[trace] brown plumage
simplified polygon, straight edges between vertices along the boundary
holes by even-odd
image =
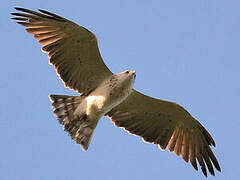
[[[196,120],[184,109],[178,104],[149,97],[138,92],[134,91],[131,96],[121,104],[120,104],[107,114],[118,127],[122,127],[130,133],[140,136],[145,141],[156,144],[162,149],[166,149],[167,148],[183,158],[186,162],[190,161],[193,167],[197,170],[196,158],[205,176],[207,175],[205,164],[207,165],[209,172],[213,175],[215,174],[212,165],[213,164],[217,170],[222,171],[217,160],[209,146],[210,145],[216,146],[214,140],[204,127]]]
[[[37,12],[22,8],[14,8],[22,13],[12,13],[15,17],[11,18],[26,27],[26,31],[34,35],[34,36],[43,47],[42,50],[48,54],[51,64],[55,67],[58,74],[66,86],[81,93],[81,96],[50,95],[55,116],[57,116],[65,131],[67,131],[73,140],[82,145],[83,149],[87,150],[89,146],[94,130],[100,118],[105,115],[109,117],[118,127],[122,127],[130,133],[140,136],[143,140],[157,145],[162,149],[168,149],[192,164],[195,170],[198,170],[197,161],[200,166],[204,175],[207,176],[207,168],[211,175],[215,175],[214,166],[219,172],[221,169],[218,162],[210,147],[215,145],[214,140],[204,127],[183,108],[178,104],[153,98],[142,94],[132,88],[136,76],[134,71],[127,71],[117,74],[113,74],[104,63],[101,57],[95,35],[85,28],[55,14],[42,10]]]

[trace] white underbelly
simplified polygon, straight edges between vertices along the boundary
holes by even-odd
[[[125,98],[123,99],[110,99],[108,95],[107,97],[101,96],[95,96],[91,95],[93,96],[88,96],[86,99],[86,114],[88,115],[93,113],[102,116],[106,114],[108,112],[113,108],[122,102]]]
[[[126,99],[128,95],[132,92],[132,89],[124,88],[126,89],[120,88],[113,88],[109,82],[109,80],[104,81],[99,87],[92,92],[86,97],[83,100],[80,104],[76,111],[76,113],[81,113],[83,110],[88,116],[95,115],[100,117],[103,116],[113,108],[121,103],[122,101]]]
[[[106,97],[102,96],[90,95],[87,97],[86,98],[86,114],[89,114],[93,112],[95,113],[99,112],[97,113],[103,113],[106,101]]]

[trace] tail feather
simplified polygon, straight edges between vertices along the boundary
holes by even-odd
[[[52,103],[53,111],[59,121],[59,123],[63,125],[63,129],[67,132],[76,143],[80,144],[82,148],[86,151],[88,148],[92,138],[94,130],[95,130],[97,123],[97,121],[89,119],[89,117],[84,113],[80,114],[74,113],[77,108],[80,104],[82,100],[83,97],[79,96],[54,95],[50,95],[49,97]]]
[[[72,119],[74,116],[74,112],[80,103],[81,101],[81,97],[79,96],[75,96],[57,95],[51,95],[49,96],[52,103],[53,111],[56,116],[61,124],[63,124],[63,121],[65,118],[70,119],[68,118]]]

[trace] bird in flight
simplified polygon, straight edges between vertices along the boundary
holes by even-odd
[[[67,87],[80,93],[80,96],[52,95],[49,96],[52,103],[53,111],[63,128],[76,143],[80,144],[83,150],[87,150],[91,141],[95,129],[101,117],[106,116],[110,118],[116,126],[124,128],[127,132],[141,137],[144,141],[155,144],[163,150],[167,148],[170,152],[174,152],[186,161],[191,163],[195,170],[198,170],[197,161],[204,175],[207,176],[207,168],[211,175],[215,175],[214,166],[219,172],[221,169],[218,162],[210,147],[215,145],[214,140],[205,128],[187,111],[181,106],[175,103],[154,98],[143,94],[133,89],[136,76],[135,71],[127,70],[117,74],[112,73],[104,63],[99,51],[96,36],[87,29],[60,16],[44,10],[34,11],[22,8],[15,8],[18,12],[12,14],[17,23],[26,27],[26,31],[32,34],[42,46],[43,52],[47,53],[49,58],[49,63],[55,67],[58,75]]]

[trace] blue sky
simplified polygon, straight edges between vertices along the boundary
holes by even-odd
[[[48,96],[50,94],[77,94],[64,86],[57,76],[53,67],[48,64],[47,56],[41,52],[40,46],[34,38],[25,32],[23,28],[10,20],[10,12],[14,12],[13,7],[18,6],[35,10],[39,8],[48,10],[63,16],[87,28],[96,34],[98,38],[100,50],[105,62],[113,72],[117,73],[127,69],[134,69],[138,73],[134,88],[148,95],[167,100],[174,101],[182,105],[197,119],[201,122],[212,135],[216,142],[216,148],[212,148],[222,167],[222,173],[217,172],[215,180],[238,179],[240,174],[239,161],[239,132],[240,122],[239,118],[240,86],[239,36],[240,0],[203,0],[193,1],[183,0],[179,1],[163,0],[130,0],[112,1],[108,0],[70,1],[32,1],[28,0],[16,1],[10,1],[4,0],[1,4],[0,19],[1,45],[1,68],[0,75],[1,79],[0,128],[1,153],[0,168],[0,179],[32,179],[36,180],[49,179],[74,179],[93,180],[97,179],[112,180],[136,179],[140,180],[151,179],[205,179],[201,172],[196,172],[192,167],[174,154],[167,151],[163,152],[153,145],[144,143],[140,138],[130,135],[121,129],[116,127],[106,118],[102,118],[97,127],[89,150],[85,152],[69,138],[58,123],[53,114]]]

